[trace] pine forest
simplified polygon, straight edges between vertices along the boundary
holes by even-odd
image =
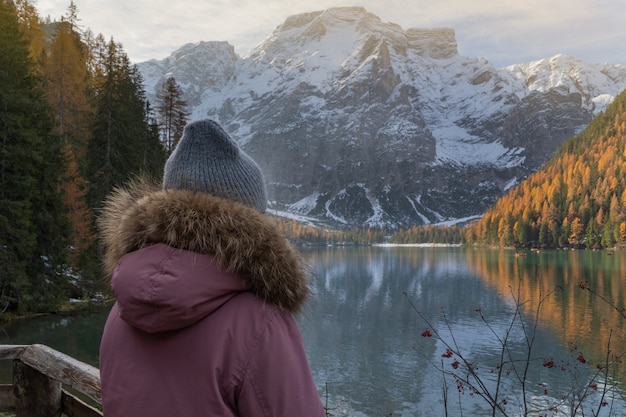
[[[91,299],[106,292],[107,285],[101,274],[94,220],[101,202],[110,191],[135,176],[160,177],[167,154],[161,139],[162,126],[158,113],[146,99],[141,75],[130,62],[121,44],[81,28],[77,8],[72,1],[60,21],[43,21],[29,0],[0,0],[0,177],[0,312],[10,315],[44,311],[58,311],[70,298]],[[187,115],[175,82],[170,88],[177,94],[176,111],[181,119]],[[185,122],[170,117],[168,122],[177,126]]]

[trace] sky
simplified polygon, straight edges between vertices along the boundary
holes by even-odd
[[[131,62],[136,63],[152,59],[162,59],[183,45],[203,41],[228,41],[240,56],[244,56],[267,37],[289,16],[334,7],[359,6],[376,15],[383,21],[399,24],[403,29],[448,27],[455,30],[459,53],[464,56],[486,58],[498,68],[514,64],[548,58],[560,53],[573,56],[589,63],[626,64],[626,0],[335,0],[194,0],[74,0],[82,27],[121,43]],[[57,20],[66,13],[71,0],[31,0],[41,16]]]

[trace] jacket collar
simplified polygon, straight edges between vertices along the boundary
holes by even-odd
[[[156,243],[164,243],[175,248],[212,255],[225,270],[243,275],[248,281],[250,290],[261,299],[291,313],[296,313],[300,310],[310,292],[308,271],[300,255],[278,231],[273,219],[241,204],[204,193],[176,190],[164,190],[143,180],[136,180],[124,187],[117,188],[105,201],[98,223],[104,245],[104,266],[107,274],[111,275],[123,255]]]

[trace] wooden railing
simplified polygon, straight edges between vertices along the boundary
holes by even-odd
[[[13,384],[0,385],[0,411],[14,413],[16,417],[58,417],[62,415],[70,417],[89,417],[104,416],[100,410],[101,399],[100,378],[98,369],[43,345],[0,345],[0,360],[13,360]]]

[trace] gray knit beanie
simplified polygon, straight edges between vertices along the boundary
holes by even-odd
[[[163,179],[163,189],[189,190],[208,193],[214,196],[239,202],[263,212],[266,210],[267,199],[263,175],[259,167],[230,137],[219,124],[211,120],[203,120],[190,123],[185,128],[182,138],[166,162]]]

